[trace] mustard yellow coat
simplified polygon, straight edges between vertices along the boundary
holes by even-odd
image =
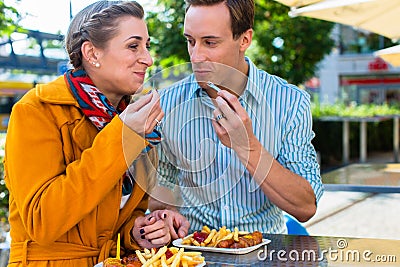
[[[148,177],[155,175],[155,165],[157,157],[153,149],[147,154],[141,153],[148,143],[140,136],[123,124],[117,115],[100,133],[82,113],[76,101],[67,87],[64,77],[60,77],[46,85],[38,85],[24,96],[13,108],[7,132],[4,163],[6,184],[10,192],[9,209],[10,234],[12,239],[9,266],[72,266],[77,267],[92,266],[110,256],[115,255],[117,234],[121,234],[121,246],[133,249],[139,248],[129,234],[136,217],[144,215],[147,208],[147,195],[144,191]],[[121,211],[122,176],[131,162],[135,162],[134,169],[137,182],[130,198]]]

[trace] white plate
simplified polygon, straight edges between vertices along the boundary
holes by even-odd
[[[251,247],[234,249],[235,248],[226,248],[208,247],[198,246],[182,245],[182,239],[177,239],[172,242],[172,244],[177,247],[182,247],[186,249],[194,250],[199,251],[214,252],[218,253],[237,254],[246,254],[257,249],[262,246],[267,244],[271,242],[271,240],[267,239],[262,239],[261,243]]]

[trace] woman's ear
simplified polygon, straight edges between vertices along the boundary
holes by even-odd
[[[98,61],[96,53],[96,49],[90,41],[86,41],[82,43],[81,49],[82,55],[84,60],[92,64],[96,64],[92,62],[96,62]]]
[[[244,32],[240,38],[241,38],[240,47],[240,51],[244,52],[248,49],[251,44],[252,41],[253,29],[249,29],[245,32]]]

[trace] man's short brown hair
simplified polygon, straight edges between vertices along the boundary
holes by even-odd
[[[233,34],[233,38],[235,39],[239,38],[241,34],[242,34],[248,30],[253,28],[254,18],[254,0],[185,0],[187,6],[186,11],[192,6],[210,6],[215,5],[221,3],[225,3],[230,13],[231,21],[231,29]]]

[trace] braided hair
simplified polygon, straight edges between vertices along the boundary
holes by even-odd
[[[86,41],[92,42],[94,46],[101,48],[105,48],[110,40],[118,34],[118,24],[121,19],[127,16],[132,16],[141,19],[144,17],[144,11],[141,5],[135,1],[99,1],[90,5],[78,12],[71,22],[65,39],[65,47],[68,54],[71,65],[76,69],[83,68],[82,63],[82,57],[81,46]]]

